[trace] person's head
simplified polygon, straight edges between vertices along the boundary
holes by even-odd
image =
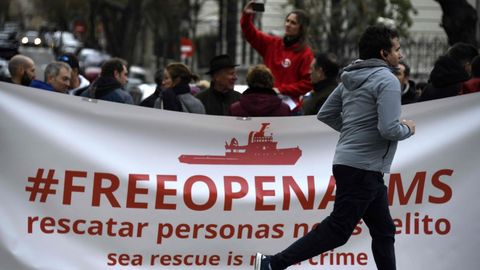
[[[211,79],[214,89],[221,92],[227,92],[233,90],[237,77],[236,71],[235,67],[237,66],[231,59],[228,55],[220,55],[214,57],[210,62],[210,66],[209,70],[207,74],[211,75],[212,79]]]
[[[381,25],[376,25],[374,26],[369,26],[364,32],[360,38],[359,43],[359,57],[364,60],[369,59],[375,58],[384,60],[389,66],[393,67],[397,67],[399,62],[403,57],[403,56],[400,50],[399,36],[397,31],[391,28]]]
[[[311,64],[311,80],[313,84],[329,79],[332,80],[336,78],[338,74],[340,66],[338,64],[336,56],[332,53],[322,53],[317,55]]]
[[[71,53],[64,53],[57,58],[57,61],[66,63],[67,64],[71,67],[71,76],[70,89],[77,88],[79,84],[79,80],[78,77],[80,73],[79,63],[78,59],[75,54]]]
[[[101,72],[100,76],[105,77],[113,77],[123,86],[125,86],[128,82],[128,71],[127,67],[128,65],[126,61],[122,59],[118,58],[111,58],[103,63],[101,68]]]
[[[262,64],[261,64],[250,67],[247,73],[246,80],[247,84],[249,88],[265,88],[272,89],[274,85],[274,77],[270,69],[266,66]]]
[[[477,55],[472,61],[471,65],[472,77],[479,78],[480,78],[480,55]]]
[[[402,61],[399,62],[399,63],[397,72],[395,74],[399,80],[402,86],[407,84],[409,80],[410,76],[410,67],[406,62]]]
[[[421,96],[425,88],[427,87],[428,83],[424,81],[423,81],[416,83],[415,87],[416,89],[417,96]]]
[[[187,84],[194,80],[194,81],[198,80],[198,76],[192,73],[186,65],[182,63],[175,62],[168,65],[165,69],[163,75],[162,88],[169,89],[167,88],[172,88],[180,84]]]
[[[158,85],[156,86],[160,86],[162,85],[163,77],[163,72],[164,74],[163,70],[159,69],[155,72],[154,77],[154,82]]]
[[[308,32],[310,24],[310,19],[308,15],[305,11],[301,10],[294,10],[287,14],[285,21],[285,34],[284,34],[286,38],[299,38],[299,42],[303,47],[307,41]]]
[[[447,52],[447,55],[455,59],[461,63],[465,70],[466,71],[470,74],[471,74],[472,69],[471,65],[473,58],[474,58],[478,55],[479,55],[478,49],[474,46],[470,44],[464,43],[458,42],[460,43],[456,43],[449,48]]]
[[[12,81],[16,84],[27,86],[29,86],[31,82],[35,79],[35,64],[33,60],[29,57],[23,55],[17,54],[11,58],[8,65],[8,69],[10,73]]]
[[[63,62],[56,61],[51,63],[46,66],[44,75],[45,79],[45,82],[49,84],[53,87],[54,91],[62,93],[66,93],[70,86],[71,74],[71,69],[69,65]]]

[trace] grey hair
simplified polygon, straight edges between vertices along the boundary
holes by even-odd
[[[46,66],[44,74],[44,81],[47,82],[48,78],[48,77],[52,76],[56,77],[60,73],[60,69],[63,68],[67,69],[70,73],[72,69],[70,66],[63,62],[56,61],[52,62]]]

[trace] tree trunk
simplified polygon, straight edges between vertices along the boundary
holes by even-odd
[[[298,9],[306,10],[306,5],[304,0],[295,0],[294,2],[294,6],[297,10]]]
[[[341,37],[343,20],[342,19],[342,7],[341,3],[337,0],[331,0],[331,8],[330,33],[328,37],[328,45],[329,51],[336,55],[340,55],[341,51],[339,50],[343,47],[341,43]]]
[[[226,32],[227,48],[227,54],[233,59],[237,58],[236,57],[237,37],[237,29],[238,24],[237,20],[238,16],[238,1],[236,0],[228,0],[227,5],[227,15],[228,13],[227,20]]]
[[[8,15],[9,17],[8,11],[9,13],[10,0],[4,0],[0,1],[0,24],[2,25],[9,19]]]
[[[104,26],[105,35],[107,40],[107,51],[114,56],[124,58],[130,65],[134,58],[134,53],[137,42],[137,36],[141,23],[142,18],[141,13],[141,7],[144,0],[129,0],[125,6],[109,0],[104,0],[99,2],[99,13]]]
[[[450,46],[458,42],[462,42],[471,44],[477,46],[478,44],[476,40],[476,28],[478,17],[475,9],[465,0],[434,0],[440,4],[443,13],[442,18],[442,25],[448,37],[448,42]]]
[[[141,8],[142,6],[143,0],[129,0],[127,5],[123,10],[120,23],[121,27],[116,29],[116,33],[119,35],[117,40],[121,40],[120,49],[120,55],[131,64],[138,64],[134,63],[135,57],[135,49],[137,44],[139,44],[138,39],[142,24],[142,12]]]

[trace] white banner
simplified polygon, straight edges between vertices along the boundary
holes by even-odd
[[[331,172],[331,164],[338,134],[312,116],[279,118],[258,118],[246,119],[178,113],[92,100],[0,83],[0,269],[226,269],[252,269],[253,255],[258,251],[268,254],[281,251],[328,215],[332,209],[335,190]],[[477,201],[480,184],[478,179],[480,124],[480,93],[403,106],[403,117],[417,121],[417,134],[399,144],[391,175],[385,176],[391,202],[391,211],[397,227],[396,248],[398,269],[425,270],[478,269],[480,205]],[[360,222],[348,243],[344,246],[296,265],[291,269],[376,269],[370,249],[370,239],[366,225]]]

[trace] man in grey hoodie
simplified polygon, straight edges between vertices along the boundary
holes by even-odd
[[[341,76],[342,82],[333,92],[319,111],[317,118],[340,133],[333,162],[333,174],[336,180],[336,195],[333,212],[310,232],[283,251],[272,256],[256,253],[255,270],[273,270],[282,269],[343,245],[347,242],[359,221],[363,219],[369,230],[372,240],[372,251],[378,270],[396,270],[394,246],[395,227],[388,208],[387,188],[384,183],[383,174],[389,172],[398,141],[412,136],[415,132],[415,123],[411,120],[400,120],[401,106],[401,90],[399,81],[392,72],[392,68],[396,68],[402,56],[397,32],[384,26],[371,26],[363,33],[359,43],[359,54],[360,58],[344,69]]]

